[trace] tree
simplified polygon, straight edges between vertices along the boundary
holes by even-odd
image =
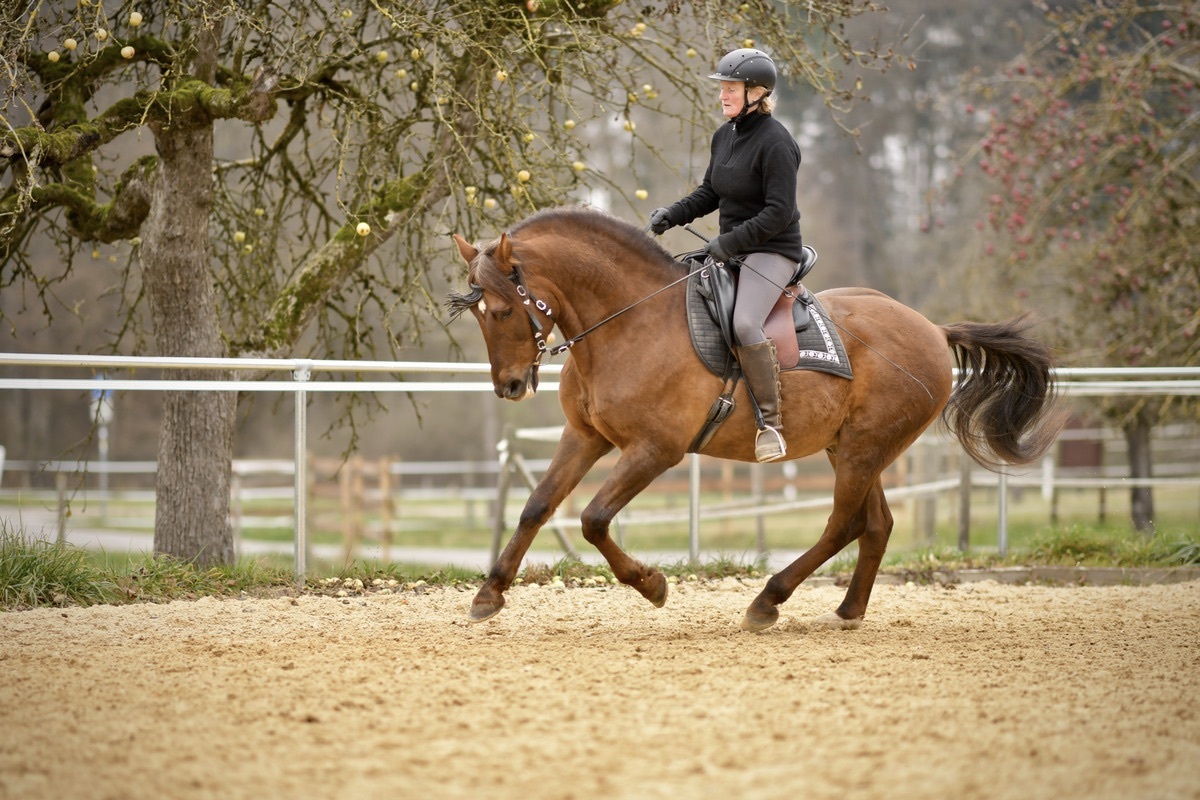
[[[730,47],[767,41],[784,70],[815,87],[837,109],[851,98],[835,86],[839,67],[848,63],[886,67],[893,56],[884,48],[855,49],[844,35],[843,21],[875,6],[850,0],[787,3],[653,2],[626,5],[618,0],[349,1],[339,4],[242,3],[225,0],[50,3],[26,0],[22,15],[2,18],[6,130],[0,131],[0,286],[22,285],[50,315],[61,276],[30,255],[37,241],[54,241],[69,269],[80,269],[94,243],[120,243],[129,265],[114,277],[125,303],[109,349],[144,351],[143,304],[158,354],[181,356],[318,355],[352,357],[398,347],[438,305],[430,291],[437,263],[450,270],[453,260],[430,254],[452,229],[472,233],[568,198],[583,183],[606,184],[619,195],[627,189],[589,165],[585,123],[621,122],[631,150],[656,150],[636,127],[666,110],[658,95],[681,95],[698,123],[711,105],[700,67]],[[227,504],[237,405],[233,394],[172,392],[165,395],[158,459],[155,550],[204,563],[228,562],[233,555]]]
[[[812,276],[879,289],[927,313],[964,314],[961,295],[948,296],[944,309],[935,308],[939,278],[961,253],[964,231],[969,239],[971,217],[960,230],[963,212],[948,202],[938,203],[937,188],[955,173],[959,152],[978,140],[979,130],[960,112],[962,85],[972,74],[991,73],[1022,51],[1025,30],[1037,21],[1029,0],[890,0],[887,15],[866,15],[848,23],[851,38],[904,36],[909,69],[896,69],[883,76],[864,72],[844,75],[844,80],[861,82],[870,102],[858,104],[845,121],[856,133],[853,137],[814,136],[806,148],[803,193],[815,202],[805,207],[807,236],[837,268]],[[830,128],[810,115],[805,130]],[[819,213],[830,217],[826,225],[812,225]],[[964,195],[977,187],[956,186]],[[954,197],[957,204],[968,198]]]
[[[1058,339],[1079,364],[1111,366],[1191,366],[1200,363],[1200,44],[1200,10],[1191,2],[1082,2],[1067,10],[1041,5],[1048,29],[1012,65],[978,86],[981,101],[991,106],[976,158],[979,169],[995,188],[986,217],[977,226],[989,235],[984,254],[1002,281],[1019,288],[1008,294],[1008,304],[1019,304],[1036,293],[1052,312]],[[1171,414],[1197,412],[1178,398],[1111,401],[1106,407],[1127,433],[1132,477],[1150,477],[1150,429]],[[1133,521],[1138,530],[1150,530],[1154,515],[1150,488],[1133,488]]]

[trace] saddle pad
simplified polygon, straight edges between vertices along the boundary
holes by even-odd
[[[797,335],[800,354],[799,363],[790,369],[804,369],[824,372],[848,379],[853,379],[853,371],[840,336],[835,325],[829,318],[816,296],[805,289],[804,303],[810,300],[809,308],[811,323]]]
[[[782,370],[796,369],[820,371],[848,379],[853,379],[853,371],[840,336],[816,296],[804,289],[810,322],[797,336],[800,358],[796,365]],[[688,280],[686,302],[690,335],[697,355],[711,372],[724,379],[731,371],[734,359],[700,289],[700,279],[698,273]]]

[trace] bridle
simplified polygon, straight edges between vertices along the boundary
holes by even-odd
[[[538,352],[532,364],[535,368],[540,366],[543,356],[548,354],[552,357],[565,352],[594,331],[628,311],[683,282],[705,269],[707,265],[702,265],[646,296],[615,312],[577,335],[554,347],[549,347],[543,334],[543,324],[534,312],[534,308],[550,319],[553,326],[554,316],[553,311],[547,303],[533,296],[526,286],[519,261],[514,261],[510,279],[515,285],[517,294],[521,297],[531,324],[531,330]]]
[[[543,324],[534,312],[534,308],[549,318],[551,327],[555,324],[553,311],[549,305],[543,301],[534,297],[527,288],[521,272],[519,262],[514,262],[510,279],[515,285],[517,294],[521,298],[530,322],[531,330],[538,352],[533,362],[534,368],[539,367],[543,356],[548,352],[548,344],[543,333]],[[550,351],[551,357],[558,352],[559,347]]]

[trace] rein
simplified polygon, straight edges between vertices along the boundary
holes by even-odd
[[[641,304],[685,281],[707,267],[701,266],[629,305],[617,311],[575,336],[570,338],[560,345],[549,349],[542,334],[542,325],[533,312],[533,307],[553,320],[553,312],[549,305],[533,296],[524,284],[524,280],[519,263],[514,263],[512,278],[519,296],[521,296],[531,323],[534,338],[538,348],[538,355],[534,362],[534,366],[539,366],[543,355],[548,354],[553,357],[566,351],[594,331]]]

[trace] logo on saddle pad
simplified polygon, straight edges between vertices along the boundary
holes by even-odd
[[[798,369],[821,371],[851,380],[853,372],[840,337],[816,296],[797,282],[787,287],[772,309],[764,326],[767,336],[775,342],[781,371]],[[694,348],[707,368],[719,377],[728,377],[733,366],[731,318],[736,286],[732,270],[709,264],[689,278],[687,294],[688,323]],[[698,262],[694,261],[688,267],[694,271]]]

